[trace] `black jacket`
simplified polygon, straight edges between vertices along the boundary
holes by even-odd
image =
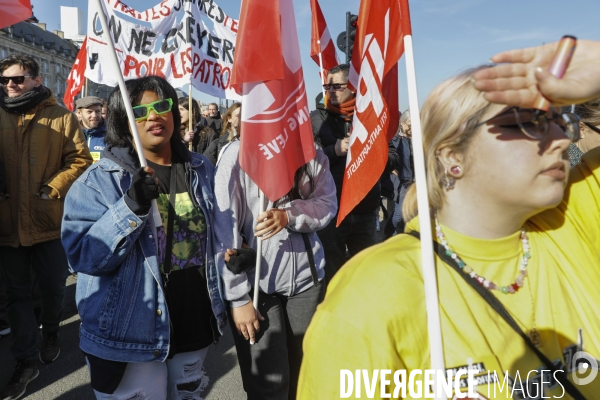
[[[212,129],[218,134],[220,135],[221,133],[223,121],[219,111],[217,111],[217,114],[213,117],[206,117],[206,126]]]
[[[212,141],[204,152],[203,154],[215,167],[218,160],[218,156],[222,148],[229,143],[228,137],[229,135],[225,133]]]
[[[346,156],[338,156],[335,152],[335,145],[338,139],[345,139],[345,117],[333,113],[326,109],[320,104],[317,109],[311,112],[311,120],[313,132],[315,139],[322,147],[330,162],[330,170],[336,186],[337,199],[339,204],[343,184],[346,161]],[[352,213],[362,214],[375,211],[380,204],[381,186],[379,180],[360,203],[353,209]],[[390,141],[388,144],[388,158],[384,174],[388,173],[399,167],[400,160],[395,148]]]
[[[200,123],[195,126],[195,133],[194,137],[192,141],[192,151],[197,152],[195,153],[203,154],[209,146],[212,141],[218,138],[218,134],[213,130],[204,126]],[[200,132],[204,129],[203,136]]]

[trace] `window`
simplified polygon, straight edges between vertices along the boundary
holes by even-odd
[[[69,69],[65,66],[61,67],[63,68],[63,75],[66,77],[68,77],[69,73]]]
[[[49,87],[50,87],[50,81],[49,77],[45,76],[44,79],[44,86]],[[47,67],[47,64],[46,65]]]
[[[42,67],[44,72],[48,72],[49,71],[49,67],[47,62],[45,61],[42,62]]]
[[[59,74],[61,73],[61,66],[57,64],[56,65],[56,73]]]
[[[6,49],[1,49],[1,58],[3,59],[7,57],[8,57],[8,53]]]

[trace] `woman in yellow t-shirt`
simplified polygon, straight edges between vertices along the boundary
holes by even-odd
[[[570,398],[564,383],[557,381],[532,348],[537,348],[557,369],[562,370],[586,398],[595,398],[600,391],[600,377],[594,379],[593,367],[600,357],[600,200],[600,149],[591,150],[569,174],[568,146],[580,136],[576,116],[552,111],[533,122],[534,110],[489,103],[473,85],[473,75],[485,66],[452,77],[435,88],[424,104],[421,115],[432,224],[442,251],[458,263],[458,271],[436,256],[436,265],[444,356],[448,375],[465,387],[471,382],[472,398]],[[300,399],[372,398],[425,398],[426,374],[430,362],[424,289],[419,240],[404,233],[357,255],[334,277],[304,339],[304,357],[298,393]],[[469,279],[496,297],[523,331],[531,346],[467,283]],[[408,221],[406,232],[419,230],[414,186],[407,195],[403,211]]]

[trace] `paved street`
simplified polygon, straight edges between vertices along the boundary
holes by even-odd
[[[69,400],[91,400],[95,399],[93,392],[89,384],[89,377],[83,356],[78,346],[79,341],[78,337],[79,319],[75,305],[74,295],[75,291],[75,278],[69,276],[64,317],[61,326],[61,354],[55,362],[47,365],[40,365],[40,376],[28,385],[27,395],[22,399],[35,400],[48,400],[52,399]],[[228,326],[225,333],[216,347],[211,347],[204,365],[210,380],[208,388],[202,393],[205,400],[237,400],[245,398],[238,366],[236,352]],[[0,338],[0,388],[4,387],[12,372],[15,364],[10,354],[9,349],[10,336]]]
[[[61,324],[61,353],[58,359],[51,364],[46,365],[40,364],[40,376],[29,384],[26,396],[22,399],[35,400],[48,400],[52,399],[69,400],[95,400],[93,392],[89,384],[89,377],[84,358],[78,346],[79,342],[78,334],[79,320],[75,304],[75,277],[69,277],[67,281],[67,292],[63,320]],[[204,365],[210,380],[209,386],[203,393],[204,400],[242,400],[246,398],[242,387],[242,383],[237,362],[237,357],[229,327],[227,327],[217,346],[211,347]],[[10,336],[0,338],[0,388],[4,387],[10,376],[15,365],[9,351]],[[383,231],[386,221],[382,213],[380,213],[381,229],[377,234],[379,242],[383,240]]]

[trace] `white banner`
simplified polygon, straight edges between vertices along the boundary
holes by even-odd
[[[227,16],[213,0],[164,0],[159,4],[145,11],[136,11],[118,0],[102,0],[105,13],[109,22],[109,32],[115,46],[121,71],[125,80],[151,75],[163,76],[175,87],[181,87],[191,82],[194,87],[200,91],[217,97],[238,100],[239,96],[231,87],[232,66],[238,25],[238,21]],[[117,86],[117,81],[113,70],[108,64],[107,47],[95,6],[91,1],[88,6],[88,25],[87,66],[85,76],[96,83]]]

